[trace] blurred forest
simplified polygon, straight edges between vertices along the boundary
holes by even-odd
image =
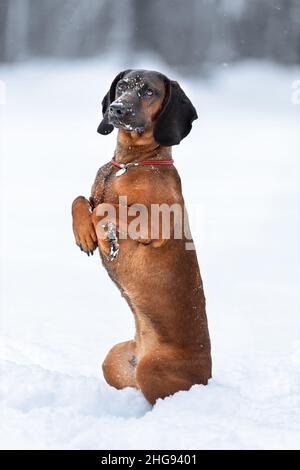
[[[107,53],[119,52],[131,56],[136,53],[154,53],[174,68],[195,70],[205,64],[226,63],[247,58],[263,58],[287,64],[300,63],[300,0],[93,0],[0,0],[0,62],[9,62],[25,60],[34,57],[50,57],[71,58],[97,56]]]

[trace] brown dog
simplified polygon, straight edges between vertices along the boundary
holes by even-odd
[[[150,210],[153,204],[178,205],[184,212],[184,200],[182,195],[180,177],[172,163],[171,146],[178,144],[190,131],[197,114],[192,104],[178,84],[157,72],[141,70],[137,71],[127,70],[116,77],[102,103],[103,119],[98,128],[98,132],[105,135],[111,132],[115,126],[119,128],[117,145],[113,160],[100,168],[94,183],[90,200],[80,196],[72,204],[73,228],[77,245],[88,254],[92,253],[98,245],[103,264],[127,301],[134,315],[136,327],[135,339],[115,345],[108,354],[103,364],[104,377],[109,384],[119,389],[126,387],[135,387],[141,390],[150,403],[181,390],[187,390],[194,384],[206,384],[211,376],[211,364],[210,343],[205,308],[205,298],[195,250],[186,249],[187,235],[179,239],[174,236],[176,224],[175,216],[171,217],[170,237],[164,236],[161,217],[158,226],[159,236],[151,238],[151,216],[147,223],[147,229],[141,230],[137,237],[122,237],[134,219],[132,210],[138,212],[141,205]],[[108,202],[115,210],[115,214],[105,218],[102,209],[106,210]],[[114,227],[115,232],[107,231],[105,237],[99,235],[98,227]],[[120,206],[119,196],[127,196],[127,206]]]

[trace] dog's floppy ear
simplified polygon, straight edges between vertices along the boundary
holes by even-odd
[[[116,86],[119,80],[125,75],[132,70],[128,69],[119,73],[115,78],[112,83],[109,90],[102,100],[102,112],[103,118],[97,129],[97,132],[103,135],[107,135],[113,131],[114,127],[113,125],[109,123],[108,118],[108,113],[110,104],[115,100],[115,96]]]
[[[159,114],[154,127],[154,138],[156,142],[163,146],[171,146],[179,144],[181,140],[188,135],[192,127],[192,122],[198,118],[196,110],[189,99],[176,81],[171,81],[167,78],[166,83],[166,98],[162,109]]]

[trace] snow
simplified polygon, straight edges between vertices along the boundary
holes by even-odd
[[[127,449],[145,448],[162,449],[287,449],[299,447],[300,432],[299,247],[299,164],[300,145],[299,128],[300,106],[291,102],[292,83],[300,77],[300,68],[283,68],[267,63],[248,62],[216,70],[205,78],[186,80],[148,57],[146,63],[138,62],[135,67],[157,69],[179,81],[197,108],[199,117],[190,136],[174,149],[175,162],[181,176],[205,288],[213,358],[213,378],[207,387],[199,386],[157,402],[152,410],[139,391],[128,389],[116,391],[104,382],[100,366],[110,347],[133,336],[133,321],[131,312],[102,267],[98,256],[88,258],[75,245],[71,228],[70,204],[78,194],[88,195],[98,168],[112,158],[116,133],[102,137],[95,132],[101,118],[101,101],[112,79],[123,67],[113,62],[34,62],[23,65],[0,66],[1,88],[6,90],[6,103],[0,105],[1,131],[1,387],[0,391],[1,413],[0,448]]]

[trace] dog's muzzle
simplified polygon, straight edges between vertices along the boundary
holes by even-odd
[[[129,105],[127,105],[122,102],[115,101],[109,105],[109,113],[112,118],[122,119],[125,115],[126,114],[131,112],[132,111],[132,107]]]

